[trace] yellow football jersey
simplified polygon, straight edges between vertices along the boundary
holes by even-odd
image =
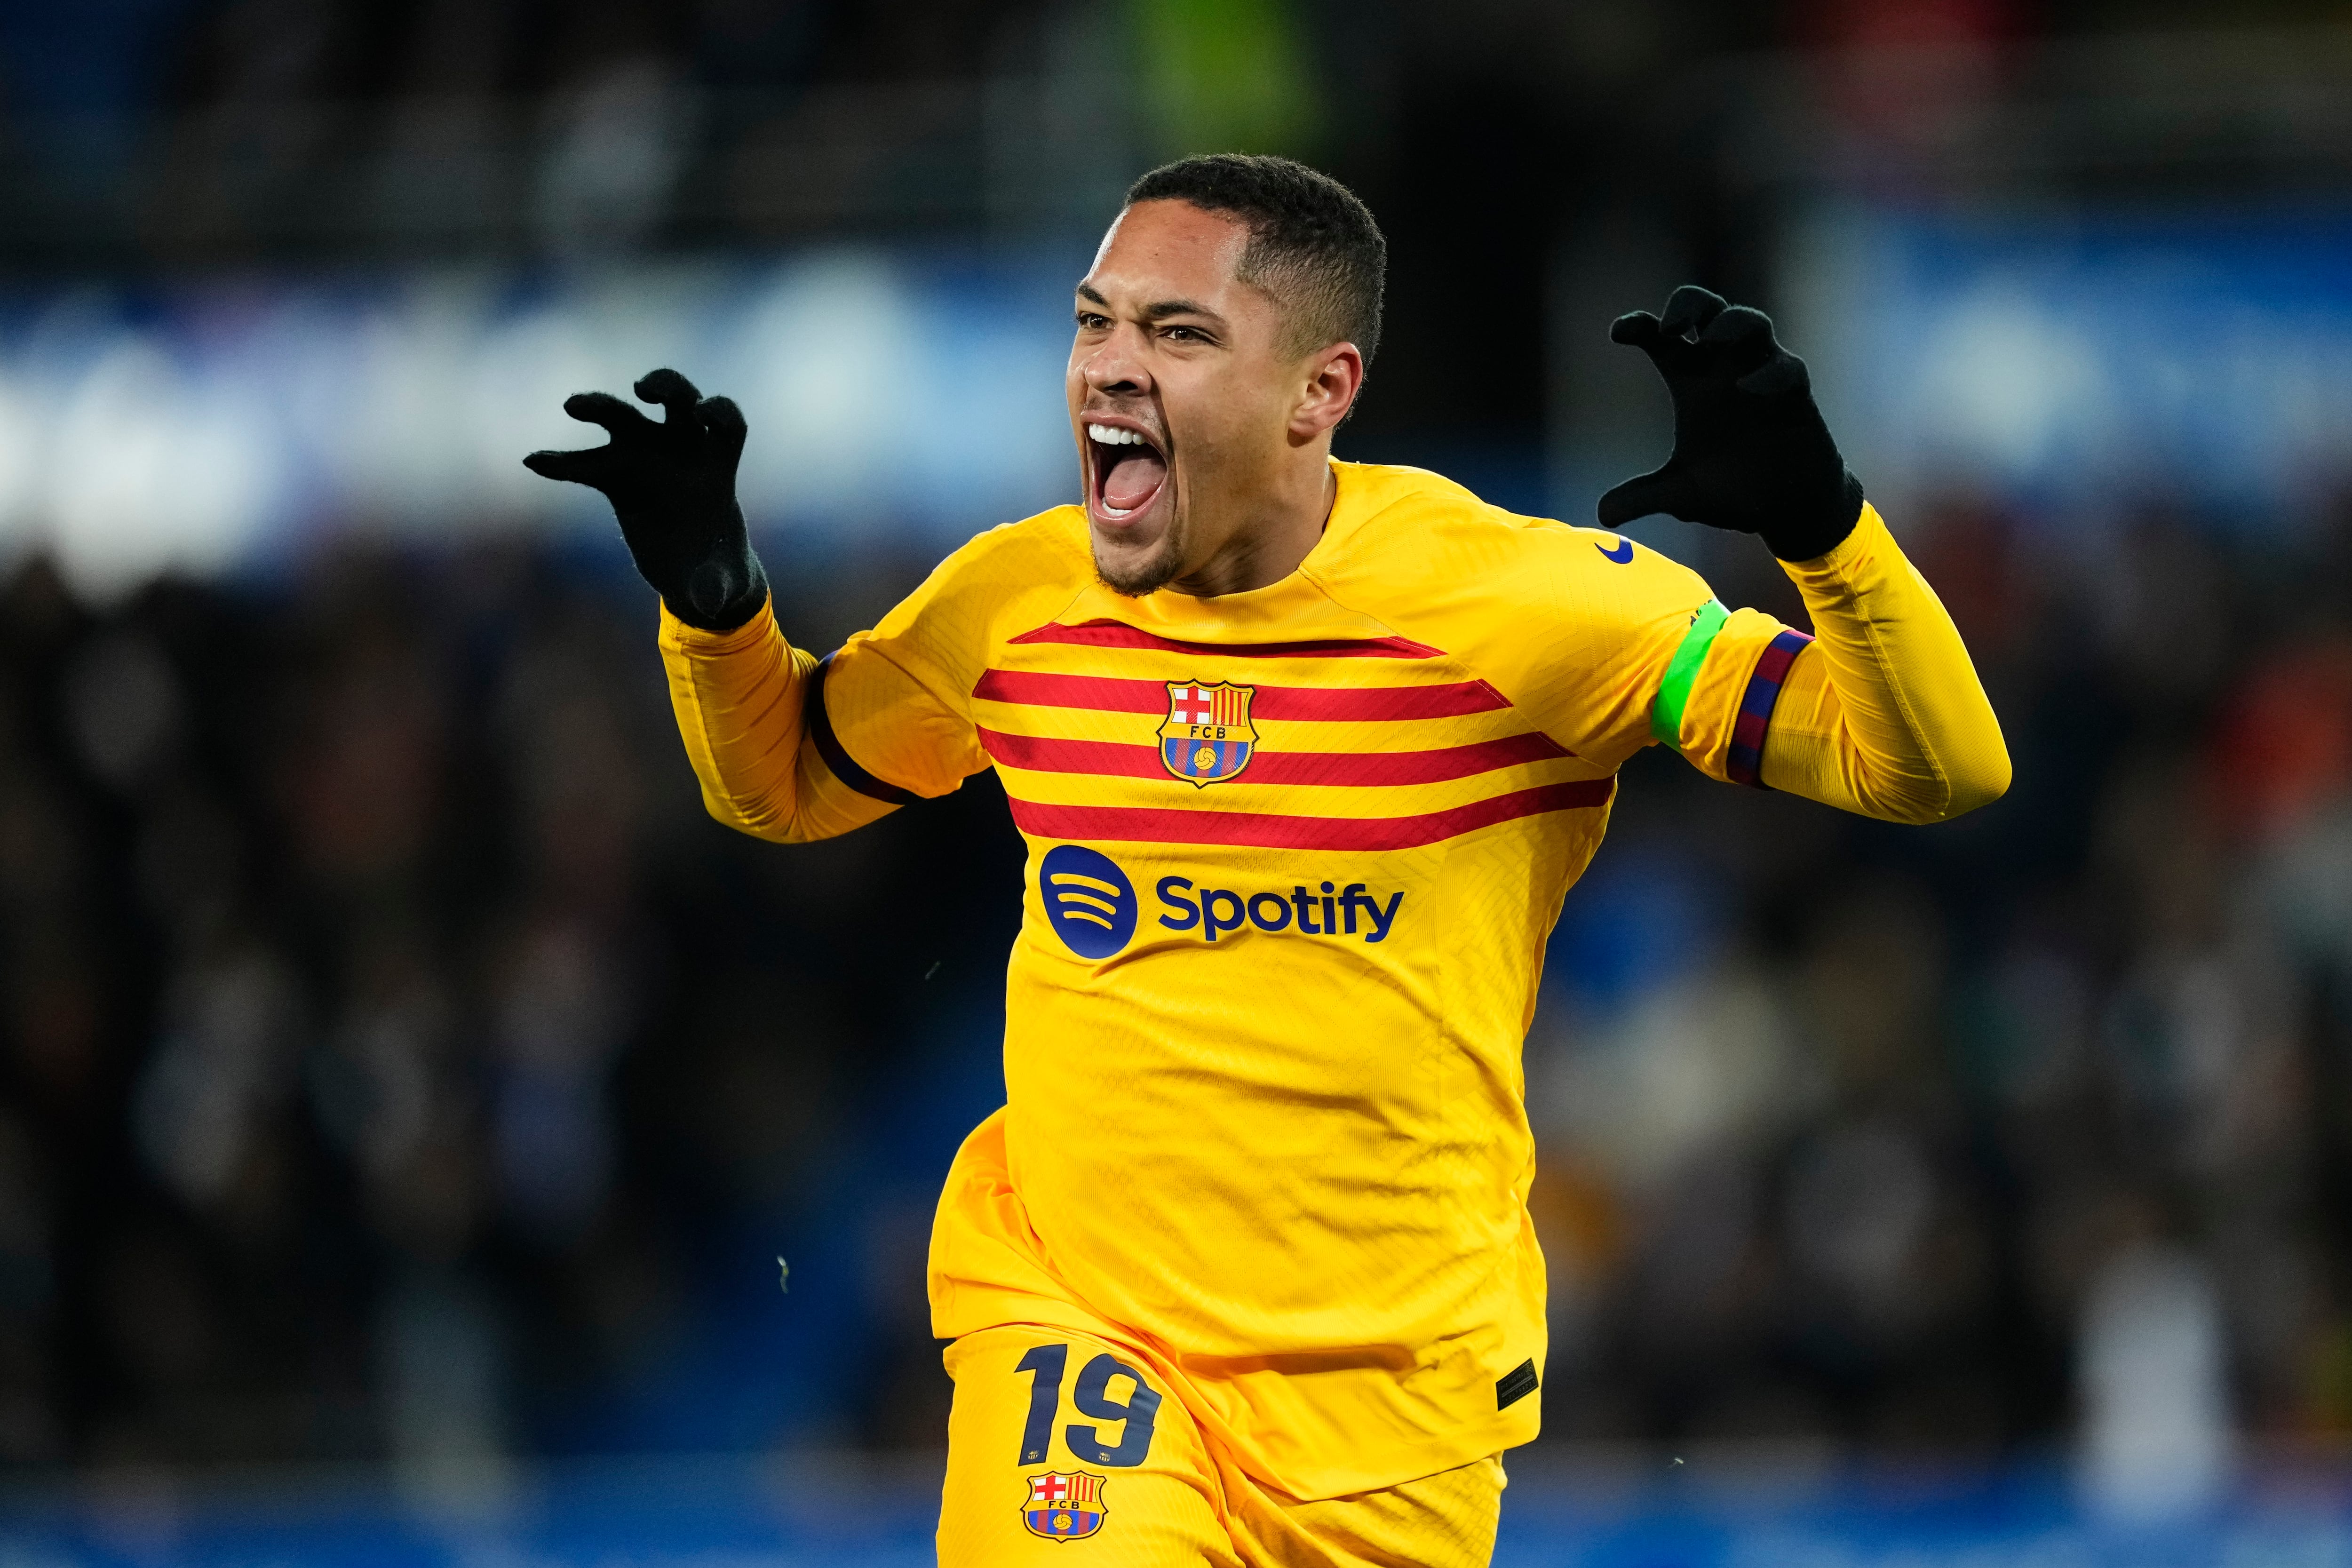
[[[663,642],[681,725],[715,816],[779,841],[834,835],[994,765],[1029,848],[1024,922],[1007,975],[1006,1106],[971,1137],[940,1205],[929,1268],[935,1332],[952,1338],[1000,1324],[1117,1325],[1181,1376],[1196,1420],[1251,1473],[1298,1500],[1368,1491],[1464,1465],[1534,1436],[1545,1351],[1544,1269],[1524,1205],[1534,1166],[1519,1054],[1557,911],[1601,838],[1622,762],[1660,739],[1713,776],[1753,783],[1781,685],[1805,675],[1816,719],[1824,700],[1811,639],[1753,610],[1725,611],[1696,574],[1622,536],[1510,515],[1426,471],[1335,463],[1338,498],[1323,536],[1298,570],[1270,587],[1213,598],[1118,595],[1096,580],[1082,510],[1066,506],[973,539],[882,622],[822,663],[788,647],[766,612],[735,633],[698,633],[665,616]],[[1901,560],[1873,512],[1854,550]]]

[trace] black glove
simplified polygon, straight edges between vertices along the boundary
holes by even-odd
[[[596,488],[610,500],[636,568],[681,622],[708,630],[727,631],[747,623],[768,599],[768,581],[752,550],[734,489],[735,473],[747,432],[739,408],[728,397],[705,398],[676,370],[658,369],[639,380],[633,388],[638,399],[663,406],[667,418],[657,425],[627,403],[604,393],[578,393],[562,405],[571,417],[604,426],[612,437],[606,446],[583,450],[533,452],[522,460],[537,475]]]
[[[1662,511],[1688,521],[1759,535],[1777,556],[1789,561],[1811,560],[1837,546],[1857,523],[1864,500],[1861,484],[1848,470],[1811,396],[1805,363],[1777,342],[1769,318],[1752,308],[1733,306],[1706,289],[1685,284],[1670,297],[1663,320],[1643,310],[1621,317],[1610,329],[1612,341],[1643,349],[1666,383],[1675,408],[1675,445],[1664,466],[1611,489],[1598,502],[1599,522],[1613,531],[1640,517]]]

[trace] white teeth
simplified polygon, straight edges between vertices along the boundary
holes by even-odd
[[[1109,445],[1145,444],[1141,434],[1131,430],[1097,424],[1089,424],[1087,427],[1090,438],[1098,443]]]

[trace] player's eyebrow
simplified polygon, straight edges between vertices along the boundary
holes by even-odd
[[[1198,316],[1221,326],[1224,324],[1224,318],[1218,312],[1203,305],[1186,300],[1160,300],[1146,306],[1141,312],[1146,320],[1156,321],[1178,315]]]
[[[1146,321],[1158,321],[1173,316],[1187,315],[1199,317],[1220,327],[1227,324],[1222,314],[1210,308],[1192,300],[1178,299],[1154,302],[1142,308],[1141,314]],[[1081,282],[1075,287],[1077,295],[1091,303],[1108,310],[1110,304],[1107,298],[1088,284]]]

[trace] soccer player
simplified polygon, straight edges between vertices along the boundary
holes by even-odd
[[[606,447],[527,458],[535,471],[604,489],[661,605],[659,641],[682,737],[715,817],[787,844],[844,833],[996,767],[1028,849],[1024,925],[1009,963],[1004,1106],[973,1131],[954,1162],[934,1225],[929,1296],[955,1388],[938,1552],[944,1564],[1482,1564],[1492,1553],[1506,1449],[1535,1436],[1545,1355],[1544,1269],[1525,1205],[1533,1162],[1519,1058],[1549,929],[1601,837],[1624,760],[1661,742],[1710,775],[1907,823],[1940,822],[2000,796],[2010,774],[1999,728],[1952,622],[1862,495],[1767,318],[1694,288],[1612,330],[1654,360],[1676,406],[1671,460],[1602,498],[1605,526],[1654,511],[1760,535],[1802,593],[1816,635],[1717,602],[1696,574],[1619,534],[1508,514],[1433,473],[1330,458],[1378,342],[1386,247],[1369,212],[1337,182],[1282,159],[1218,155],[1168,165],[1139,180],[1077,289],[1066,394],[1085,498],[973,538],[880,623],[824,659],[786,641],[732,495],[743,418],[667,370],[637,384],[664,423],[600,393],[565,405],[612,433]]]

